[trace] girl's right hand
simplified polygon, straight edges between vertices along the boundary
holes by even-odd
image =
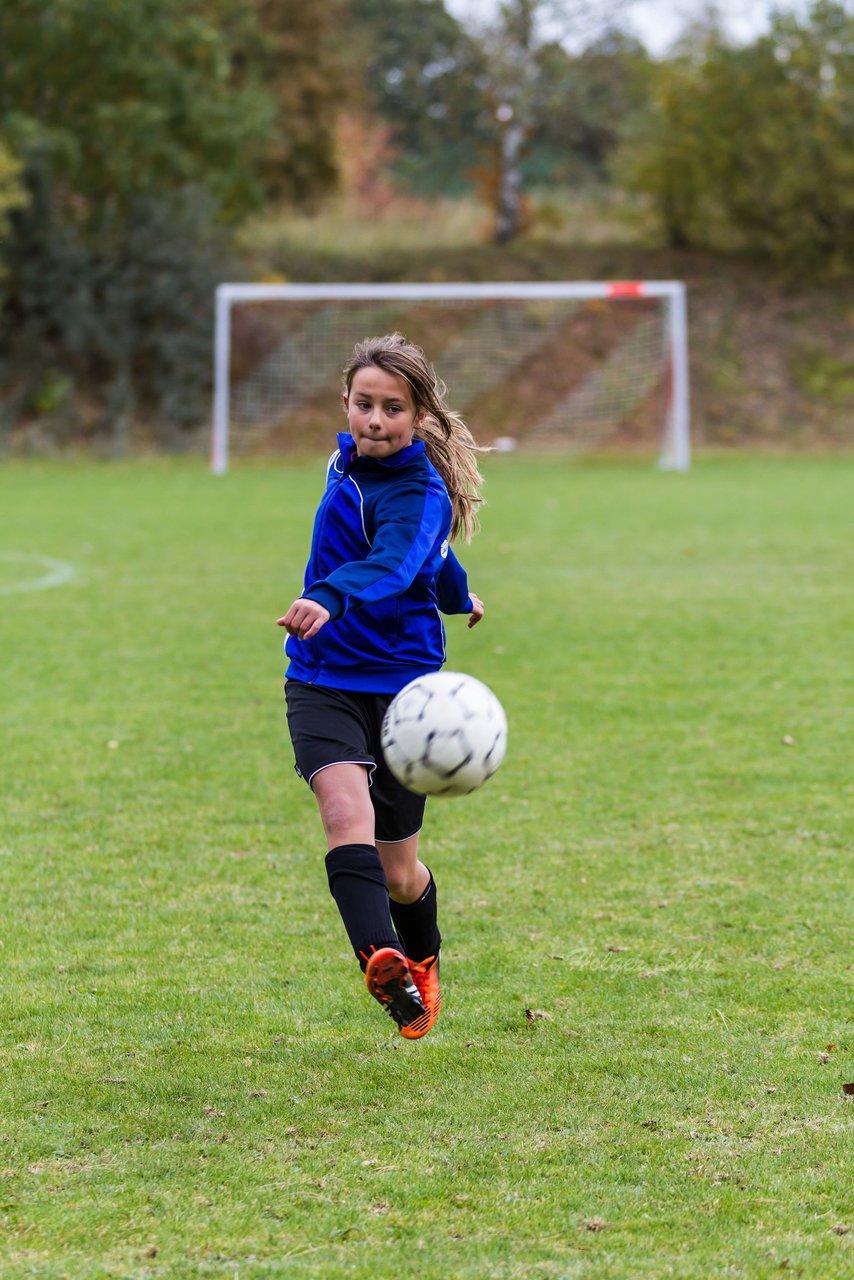
[[[469,629],[473,627],[484,617],[484,607],[483,602],[470,590],[469,594],[473,605],[471,613],[470,612],[467,625]]]
[[[276,620],[277,625],[285,627],[289,635],[305,640],[312,638],[330,618],[330,613],[325,607],[316,602],[309,599],[299,598],[290,607],[286,614]]]

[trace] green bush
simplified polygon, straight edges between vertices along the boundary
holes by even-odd
[[[102,428],[113,430],[118,448],[126,445],[132,417],[153,420],[158,438],[167,439],[178,430],[200,423],[207,413],[210,383],[214,289],[226,270],[227,252],[209,195],[197,189],[133,200],[123,217],[104,211],[89,238],[53,217],[49,193],[35,180],[28,216],[20,221],[1,342],[8,361],[30,385],[29,400],[37,405],[46,361],[59,379],[70,378],[102,404]]]
[[[270,168],[295,188],[324,187],[334,172],[328,117],[333,91],[324,75],[326,47],[303,14],[298,41],[292,36],[299,0],[137,0],[3,0],[0,24],[0,141],[0,223],[8,213],[9,234],[0,244],[6,278],[0,304],[0,419],[35,412],[50,420],[58,410],[56,387],[72,380],[89,425],[93,415],[112,427],[118,447],[126,446],[132,425],[153,421],[161,438],[198,422],[207,410],[214,286],[228,270],[223,229],[261,206],[271,187]],[[44,370],[53,369],[59,381],[47,391]],[[309,92],[311,77],[323,83],[322,92]],[[66,393],[61,413],[70,414]]]
[[[633,187],[652,197],[668,243],[675,247],[741,248],[775,258],[802,270],[854,264],[854,153],[851,146],[851,122],[854,117],[854,15],[833,0],[817,0],[804,20],[780,12],[774,16],[769,34],[746,48],[732,48],[718,35],[711,36],[699,57],[696,52],[662,66],[655,102],[644,126],[624,153],[623,172]]]

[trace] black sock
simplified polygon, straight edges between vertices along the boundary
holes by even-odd
[[[390,909],[391,917],[398,935],[405,948],[407,956],[412,960],[421,961],[437,954],[439,950],[441,939],[437,923],[437,896],[435,882],[431,872],[429,884],[419,899],[412,903],[402,904],[390,899]]]
[[[393,947],[401,951],[401,944],[395,934],[390,914],[387,881],[376,847],[368,844],[350,844],[338,846],[326,854],[326,867],[331,892],[336,902],[351,944],[363,970],[372,951],[384,947]]]

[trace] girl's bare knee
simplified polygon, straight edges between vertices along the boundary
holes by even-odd
[[[413,866],[389,866],[386,861],[384,866],[390,896],[396,901],[403,903],[409,903],[420,897],[424,890],[429,881],[429,873],[417,863]]]
[[[343,799],[325,804],[321,810],[321,817],[331,848],[335,845],[348,842],[354,839],[354,831],[360,831],[365,824],[358,806]]]
[[[364,805],[359,798],[345,793],[334,795],[327,795],[320,803],[321,818],[330,848],[346,843],[373,843],[374,838],[373,825],[373,812],[370,804]]]
[[[322,821],[330,847],[352,842],[373,843],[373,811],[367,789],[367,777],[363,770],[354,766],[335,766],[316,775],[313,786]]]
[[[411,890],[411,876],[405,876],[386,873],[389,893],[391,897],[397,901],[403,902],[407,900]]]

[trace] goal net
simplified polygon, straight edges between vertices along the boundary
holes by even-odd
[[[685,286],[674,281],[606,283],[490,284],[280,285],[222,284],[217,291],[212,469],[219,474],[227,469],[229,456],[328,446],[330,435],[344,426],[341,412],[342,370],[357,340],[398,330],[423,348],[448,388],[448,405],[465,417],[479,443],[498,447],[564,450],[652,448],[664,468],[686,470],[690,462]]]

